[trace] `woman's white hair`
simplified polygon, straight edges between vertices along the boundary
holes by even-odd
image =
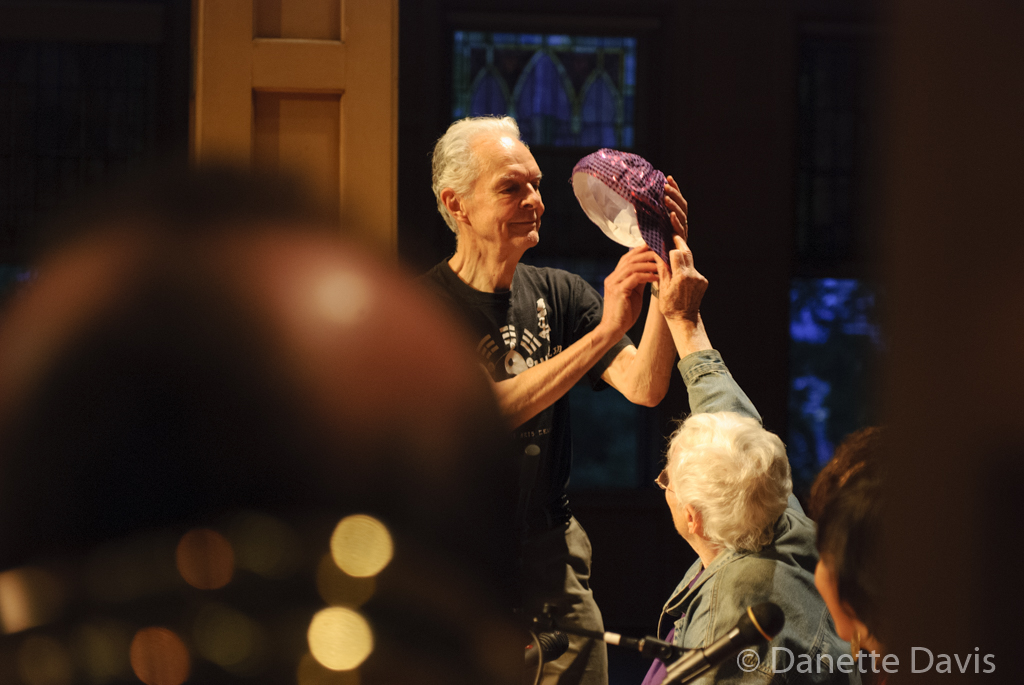
[[[684,421],[669,440],[668,460],[670,486],[681,505],[690,504],[701,515],[705,540],[718,547],[738,551],[757,551],[772,541],[774,523],[785,510],[792,488],[790,466],[783,443],[778,436],[764,429],[757,420],[730,412],[694,414]]]
[[[446,188],[452,188],[458,196],[463,196],[469,193],[480,172],[480,164],[472,148],[473,141],[484,135],[491,135],[496,137],[507,136],[521,142],[519,129],[515,120],[510,117],[485,116],[464,118],[453,123],[435,145],[432,160],[432,187],[439,211],[453,232],[458,233],[457,223],[442,201],[441,192]]]

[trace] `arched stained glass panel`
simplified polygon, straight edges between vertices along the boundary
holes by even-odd
[[[634,139],[634,99],[637,40],[632,37],[593,37],[556,34],[528,34],[455,31],[453,38],[453,119],[477,115],[506,113],[517,118],[525,141],[531,145],[632,147]]]
[[[503,115],[508,113],[507,101],[497,77],[487,72],[480,80],[474,91],[471,106],[470,116],[493,115]]]
[[[564,87],[560,71],[546,54],[540,53],[527,73],[522,78],[517,100],[516,112],[521,134],[526,141],[544,141],[556,145],[573,145],[572,122],[572,108]]]
[[[613,91],[603,78],[597,78],[588,89],[581,108],[581,120],[580,141],[582,145],[590,147],[614,147],[618,144],[616,137],[615,123],[618,118],[618,104]]]

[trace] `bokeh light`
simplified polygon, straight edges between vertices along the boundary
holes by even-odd
[[[387,566],[393,555],[393,544],[391,536],[384,524],[371,516],[359,514],[346,517],[336,527],[330,541],[330,548],[333,559],[342,570],[354,577],[369,577],[377,574]]]
[[[191,665],[188,650],[181,638],[171,630],[160,627],[149,627],[138,631],[132,641],[129,654],[132,670],[139,679],[147,685],[181,685],[188,677]]]
[[[319,611],[312,619],[307,635],[310,652],[320,664],[329,669],[339,671],[350,670],[359,666],[373,650],[373,639],[370,626],[362,616],[353,610],[341,607],[333,607]]]
[[[286,578],[300,567],[303,556],[303,551],[295,533],[287,524],[271,516],[255,512],[244,512],[235,516],[227,527],[227,535],[235,551],[236,566],[240,569],[245,569],[267,578],[274,579]]]
[[[359,670],[337,671],[325,668],[310,654],[305,654],[300,660],[297,673],[297,685],[360,685],[361,679]]]
[[[75,661],[88,677],[88,681],[97,685],[115,680],[123,680],[130,675],[129,651],[132,635],[128,626],[112,620],[95,620],[78,627],[72,640],[72,651],[75,656]]]
[[[73,678],[73,669],[70,657],[65,647],[53,638],[42,635],[33,635],[26,638],[21,644],[18,651],[18,673],[25,685],[70,685]]]
[[[241,612],[220,604],[210,604],[203,608],[197,617],[193,633],[197,650],[203,657],[231,671],[236,671],[239,667],[253,660],[260,637],[260,627],[251,619]]]
[[[186,582],[196,588],[205,590],[221,588],[229,583],[234,573],[234,554],[230,542],[218,532],[207,529],[193,529],[184,535],[179,542],[176,551],[176,563],[178,571]]]
[[[373,596],[376,585],[374,577],[359,578],[351,576],[340,569],[331,554],[326,554],[317,566],[316,575],[317,588],[321,596],[327,604],[355,607],[361,606]]]
[[[337,271],[322,279],[317,288],[317,303],[320,309],[328,320],[347,325],[357,323],[368,315],[371,309],[370,296],[372,292],[363,276],[353,271]]]
[[[14,633],[45,624],[56,617],[62,607],[65,593],[63,585],[55,575],[41,568],[31,567],[22,568],[0,573],[0,628],[7,634]]]

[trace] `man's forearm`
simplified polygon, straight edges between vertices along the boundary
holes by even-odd
[[[626,349],[616,358],[602,377],[633,403],[645,406],[655,406],[660,403],[667,393],[676,356],[676,350],[670,330],[664,317],[661,313],[656,299],[652,298],[649,308],[640,344],[631,354]]]
[[[619,341],[622,336],[600,325],[555,356],[509,379],[494,384],[494,389],[500,409],[513,428],[520,426],[560,399]]]

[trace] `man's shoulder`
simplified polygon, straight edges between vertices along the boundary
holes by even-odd
[[[517,284],[513,286],[551,294],[553,296],[568,297],[588,289],[586,281],[578,275],[560,268],[533,265],[520,263],[516,268],[516,278]]]
[[[432,287],[443,286],[448,280],[453,273],[448,264],[448,260],[446,259],[436,264],[427,271],[418,276],[415,280],[420,283],[428,287]]]

